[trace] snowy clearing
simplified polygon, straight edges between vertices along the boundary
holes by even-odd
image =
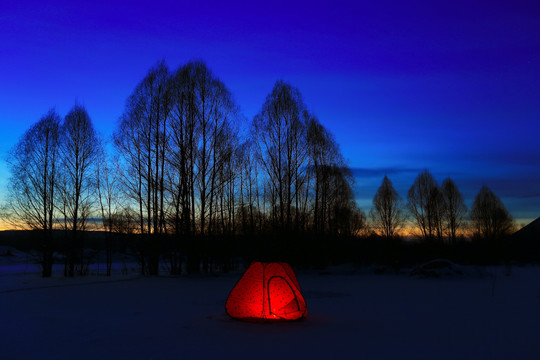
[[[312,271],[296,272],[308,305],[308,318],[303,321],[287,323],[247,323],[234,320],[225,315],[224,306],[228,294],[242,273],[219,276],[145,277],[116,275],[109,279],[101,276],[67,279],[61,277],[42,279],[36,274],[1,274],[0,279],[0,359],[213,359],[286,359],[299,356],[303,358],[426,359],[540,359],[540,267],[513,267],[509,276],[504,267],[486,269],[484,275],[424,279],[410,276],[406,273],[375,275],[372,269],[356,269],[345,266],[322,273]]]

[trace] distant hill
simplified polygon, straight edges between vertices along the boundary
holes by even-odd
[[[514,238],[521,240],[540,240],[540,217],[538,218],[514,233]]]
[[[515,259],[530,263],[540,263],[540,218],[536,219],[513,234],[514,245],[512,251],[514,252],[513,256]]]

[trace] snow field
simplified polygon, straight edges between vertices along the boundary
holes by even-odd
[[[144,277],[92,277],[69,279],[60,278],[40,279],[34,274],[0,276],[0,359],[255,359],[330,358],[395,359],[540,359],[540,267],[513,268],[510,276],[505,275],[505,268],[489,268],[486,276],[433,279],[421,279],[404,275],[374,275],[371,271],[363,270],[352,274],[336,271],[323,275],[313,272],[296,272],[308,305],[308,318],[303,321],[287,323],[246,323],[230,319],[225,315],[224,306],[228,294],[241,274],[237,273],[220,276]]]

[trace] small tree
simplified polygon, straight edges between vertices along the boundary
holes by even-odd
[[[408,200],[407,207],[415,220],[420,230],[424,240],[432,240],[436,235],[440,238],[442,236],[440,223],[441,219],[442,207],[441,203],[442,199],[437,183],[431,173],[426,169],[418,175],[408,192]]]
[[[475,198],[471,211],[470,216],[472,223],[474,234],[477,237],[488,241],[493,240],[498,240],[510,233],[513,228],[513,220],[501,201],[488,187],[483,186]]]
[[[388,238],[392,238],[396,236],[403,227],[406,219],[402,199],[394,188],[391,182],[386,175],[385,175],[381,185],[378,189],[373,199],[373,207],[370,211],[370,216],[372,224],[381,236]]]
[[[462,225],[467,212],[467,208],[464,203],[462,195],[458,188],[452,179],[448,178],[443,181],[443,182],[441,187],[445,205],[445,210],[443,223],[450,243],[455,244],[458,232]]]

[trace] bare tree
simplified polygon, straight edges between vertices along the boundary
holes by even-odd
[[[101,141],[98,147],[98,154],[96,166],[96,184],[97,188],[100,212],[104,230],[106,231],[106,272],[107,276],[111,276],[112,264],[112,254],[113,250],[112,243],[112,234],[114,230],[114,217],[121,207],[119,192],[119,164],[116,158],[110,159],[106,150],[105,144]]]
[[[329,210],[327,206],[331,190],[331,176],[336,166],[343,166],[343,160],[339,153],[338,147],[331,135],[320,123],[314,116],[309,121],[307,136],[308,146],[309,150],[311,183],[313,188],[313,231],[323,233],[327,231]]]
[[[441,227],[442,215],[442,196],[435,180],[431,173],[426,169],[418,175],[408,192],[408,198],[407,206],[421,232],[421,234],[424,240],[432,240],[437,236],[440,240],[442,235]]]
[[[85,231],[94,204],[96,185],[94,178],[98,157],[99,142],[90,118],[86,110],[83,106],[76,104],[66,116],[61,129],[62,139],[60,143],[62,170],[62,185],[60,193],[63,201],[62,210],[67,229],[71,231],[72,237],[67,252],[67,259],[65,276],[74,276],[76,262],[80,265],[78,270],[81,275],[85,273],[84,262],[85,262],[83,237],[80,231]],[[78,255],[74,254],[76,250],[80,251]]]
[[[386,238],[392,238],[399,234],[399,232],[404,226],[406,219],[403,202],[402,202],[401,198],[386,175],[384,176],[381,186],[378,189],[373,199],[373,208],[370,212],[370,217],[373,225],[382,236]]]
[[[197,147],[199,135],[199,127],[197,119],[197,107],[195,93],[196,82],[191,67],[185,66],[177,70],[173,75],[171,81],[171,89],[172,105],[170,115],[170,154],[168,161],[170,167],[169,178],[170,182],[169,187],[172,195],[173,215],[173,223],[174,233],[178,236],[189,236],[195,234],[195,184]]]
[[[8,206],[11,218],[19,227],[41,231],[41,261],[43,277],[50,277],[52,273],[53,252],[52,243],[52,232],[55,226],[55,194],[57,183],[60,116],[52,109],[29,129],[10,152],[7,160],[11,174],[9,181]]]
[[[234,186],[230,178],[231,174],[227,174],[227,178],[219,177],[224,167],[230,168],[235,160],[233,156],[238,143],[232,124],[238,120],[238,108],[232,99],[232,95],[222,82],[216,78],[204,63],[197,62],[186,65],[193,68],[196,83],[195,90],[200,135],[196,158],[197,174],[197,189],[198,193],[200,234],[205,235],[210,231],[209,226],[214,222],[215,210],[216,192],[218,188],[227,184]],[[228,196],[229,200],[234,201],[234,197]],[[230,208],[228,213],[232,215]]]
[[[202,61],[188,63],[177,70],[171,78],[172,105],[170,115],[170,140],[167,160],[169,168],[169,190],[171,194],[171,223],[179,242],[181,236],[191,237],[196,234],[208,235],[223,227],[224,215],[234,219],[234,208],[225,211],[224,206],[234,205],[234,198],[227,197],[228,201],[224,202],[225,187],[235,186],[227,171],[236,160],[234,154],[239,142],[234,124],[239,120],[239,112],[230,92]],[[179,256],[171,254],[171,260]],[[179,248],[175,243],[171,248]]]
[[[311,207],[310,214],[312,225],[312,230],[316,233],[351,234],[357,234],[360,229],[365,226],[365,214],[358,209],[354,201],[353,184],[353,176],[345,161],[333,136],[313,115],[308,115],[307,128],[308,170],[308,178],[306,182],[306,197],[310,198]]]
[[[458,232],[462,226],[467,210],[462,195],[457,186],[452,179],[448,178],[443,181],[443,182],[441,187],[445,205],[444,222],[444,228],[451,244],[455,244],[456,242]]]
[[[137,218],[138,216],[137,212],[133,210],[129,207],[117,209],[111,217],[111,224],[112,232],[119,234],[126,235],[133,235],[138,232],[139,226]]]
[[[444,219],[446,212],[446,205],[444,199],[443,193],[437,184],[431,191],[428,198],[428,211],[430,222],[430,226],[433,230],[433,234],[438,241],[442,241],[444,234]]]
[[[332,168],[330,182],[330,195],[325,206],[328,206],[328,220],[330,233],[336,236],[347,236],[356,235],[365,226],[366,216],[360,209],[358,209],[354,200],[353,189],[353,180],[352,173],[348,167],[342,167],[334,165]]]
[[[346,164],[333,137],[319,122],[316,118],[307,111],[298,90],[278,80],[260,112],[253,120],[252,132],[258,160],[264,173],[264,195],[263,208],[268,208],[272,227],[285,231],[301,232],[310,229],[316,233],[349,234],[356,233],[356,224],[365,224],[365,215],[355,207],[354,201],[352,174]]]
[[[259,181],[260,175],[259,173],[260,169],[256,153],[256,147],[253,141],[248,140],[239,145],[237,150],[240,172],[240,212],[242,232],[250,234],[257,232],[262,232],[262,226],[261,195],[261,191]]]
[[[302,186],[305,182],[307,158],[306,135],[306,117],[304,113],[305,108],[299,90],[282,81],[278,81],[264,103],[261,112],[254,117],[253,126],[256,143],[259,147],[258,152],[261,156],[260,160],[267,177],[270,199],[271,215],[276,226],[282,230],[292,230],[293,213],[302,202],[303,190]]]
[[[483,186],[475,198],[470,214],[475,236],[485,240],[497,240],[510,233],[514,226],[512,217],[504,206],[500,199],[487,187]]]
[[[140,233],[146,235],[144,243],[141,248],[144,253],[141,271],[156,276],[159,272],[160,235],[166,232],[165,198],[166,194],[165,182],[166,178],[165,165],[169,143],[168,119],[171,106],[170,76],[166,63],[162,61],[152,68],[138,85],[128,99],[119,127],[114,136],[115,145],[122,159],[125,166],[123,173],[123,183],[126,194],[136,202],[138,212]]]

